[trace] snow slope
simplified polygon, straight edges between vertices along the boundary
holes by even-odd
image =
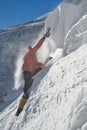
[[[3,130],[32,130],[59,130],[57,129],[64,130],[86,130],[87,128],[87,59],[87,45],[85,44],[80,48],[76,51],[66,57],[61,59],[58,62],[57,52],[54,58],[41,72],[36,75],[34,82],[30,91],[30,97],[23,111],[18,118],[15,117],[15,113],[17,109],[18,104],[21,97],[20,97],[13,103],[0,114],[0,129]]]
[[[15,113],[17,109],[21,96],[18,91],[19,98],[14,101],[14,102],[1,112],[0,113],[0,129],[3,130],[59,130],[87,130],[87,57],[87,44],[86,40],[87,36],[86,37],[87,31],[87,24],[86,26],[87,17],[86,12],[87,14],[87,1],[85,0],[66,0],[52,12],[51,11],[49,15],[48,13],[48,18],[40,24],[40,22],[36,28],[38,30],[40,26],[41,27],[39,31],[39,32],[37,31],[34,33],[33,29],[32,27],[32,31],[31,38],[33,33],[35,37],[37,36],[36,32],[38,33],[38,39],[42,34],[41,30],[44,26],[44,24],[42,27],[42,23],[45,22],[45,28],[45,29],[50,26],[51,28],[51,33],[52,31],[50,38],[46,41],[44,46],[40,49],[37,55],[39,60],[45,61],[43,60],[49,55],[53,56],[53,58],[35,77],[35,79],[32,86],[30,90],[30,95],[29,99],[26,104],[23,111],[19,116],[18,118],[15,117]],[[22,45],[19,45],[23,47],[27,46],[27,42],[23,43],[25,42],[21,41]],[[28,39],[28,32],[24,36],[24,40]],[[36,41],[36,37],[33,38],[33,42],[31,44],[32,46],[34,41]],[[45,52],[41,55],[42,50],[46,50],[46,54]],[[25,24],[24,27],[26,26],[26,29],[30,26]],[[6,39],[8,39],[8,35],[6,32]],[[30,27],[35,24],[31,23]],[[4,36],[1,38],[4,40]],[[20,29],[23,28],[21,25]],[[18,43],[18,39],[16,39],[17,41],[16,42]],[[21,36],[22,41],[23,37]],[[6,41],[3,42],[6,44]],[[66,55],[64,58],[64,54]],[[12,40],[13,42],[13,37]],[[32,37],[31,39],[32,42]]]

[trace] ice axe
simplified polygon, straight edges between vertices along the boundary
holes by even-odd
[[[44,36],[47,37],[51,36],[50,35],[50,29],[52,28],[47,28],[46,32]]]

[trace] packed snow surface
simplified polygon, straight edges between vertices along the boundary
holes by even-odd
[[[22,96],[22,94],[11,104],[6,108],[0,112],[0,129],[3,130],[87,130],[87,0],[64,0],[64,2],[58,6],[55,10],[49,13],[45,21],[45,27],[43,26],[44,20],[38,19],[39,23],[24,24],[23,26],[20,26],[20,28],[26,27],[26,30],[30,25],[32,34],[30,36],[27,31],[24,36],[19,37],[14,43],[18,44],[19,40],[21,43],[21,47],[26,48],[29,36],[31,37],[30,42],[31,42],[30,46],[35,44],[45,31],[47,27],[51,27],[51,37],[46,40],[44,45],[40,49],[37,54],[38,60],[44,62],[48,56],[53,56],[52,60],[34,77],[34,81],[30,90],[29,100],[27,102],[21,114],[17,118],[15,115],[20,100]],[[14,73],[16,74],[20,74],[19,66],[20,62],[22,65],[22,59],[21,52],[16,63],[17,67]],[[17,87],[19,82],[15,82]],[[6,37],[8,40],[8,32]],[[17,30],[17,27],[12,28]],[[4,35],[1,39],[2,40],[4,39]],[[16,46],[16,50],[17,48],[19,46]],[[23,41],[25,38],[25,42]],[[36,26],[36,31],[35,29]]]
[[[57,129],[64,130],[78,130],[76,129],[82,130],[86,130],[87,128],[87,59],[87,45],[83,45],[83,46],[73,53],[64,58],[63,58],[58,61],[57,52],[54,57],[55,57],[41,72],[36,75],[34,82],[30,91],[30,97],[23,111],[19,116],[17,119],[15,116],[15,112],[16,112],[19,101],[22,95],[14,102],[0,114],[0,129],[3,130],[12,130],[10,129],[17,130],[26,130],[24,129],[31,130],[59,130]],[[60,55],[62,58],[62,51],[60,51]]]

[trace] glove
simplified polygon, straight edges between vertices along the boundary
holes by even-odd
[[[44,35],[45,38],[50,36],[50,28],[47,28],[47,30],[45,34]]]

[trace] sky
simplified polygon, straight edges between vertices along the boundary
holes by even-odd
[[[64,0],[0,0],[0,29],[6,29],[15,25],[27,22],[35,19],[51,11],[56,8],[57,5],[63,1]]]

